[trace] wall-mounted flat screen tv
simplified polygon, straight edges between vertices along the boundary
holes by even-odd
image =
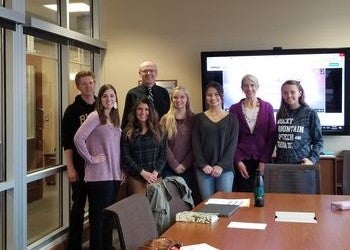
[[[287,80],[299,80],[305,91],[305,100],[311,107],[317,111],[320,119],[323,132],[326,135],[345,135],[350,134],[349,124],[350,110],[349,106],[350,102],[350,79],[350,48],[314,49],[286,49],[277,48],[270,50],[236,51],[227,51],[201,52],[202,88],[211,81],[215,81],[223,85],[224,91],[224,107],[227,111],[232,104],[239,102],[245,96],[241,89],[241,80],[243,76],[249,73],[254,75],[258,78],[260,86],[257,95],[261,98],[271,103],[276,113],[279,108],[281,100],[281,84]]]

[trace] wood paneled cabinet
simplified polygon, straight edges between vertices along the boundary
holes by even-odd
[[[321,182],[321,194],[336,194],[335,181],[335,177],[336,157],[334,156],[321,156],[321,158],[319,162],[320,166]]]
[[[335,174],[334,178],[335,190],[335,194],[342,195],[343,193],[343,157],[341,156],[337,156],[335,162]]]
[[[342,195],[343,193],[343,158],[340,154],[340,156],[321,156],[321,158],[319,162],[321,171],[321,188],[322,194],[331,194]]]

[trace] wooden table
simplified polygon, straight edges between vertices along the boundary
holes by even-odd
[[[350,196],[322,195],[280,194],[265,194],[265,206],[261,208],[254,207],[253,193],[228,193],[220,192],[215,194],[212,198],[251,198],[251,203],[250,207],[243,207],[229,218],[221,218],[212,224],[203,224],[195,223],[177,222],[168,229],[162,236],[174,238],[186,245],[206,243],[221,250],[244,249],[283,249],[313,249],[330,250],[350,249],[350,210],[342,211],[331,210],[330,202],[337,201],[350,200]],[[275,222],[275,211],[316,212],[317,224]],[[268,223],[265,230],[236,229],[227,227],[231,221],[264,223]]]

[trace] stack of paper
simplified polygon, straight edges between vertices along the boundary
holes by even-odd
[[[249,198],[245,199],[225,199],[215,198],[211,198],[204,204],[215,204],[232,205],[237,205],[241,207],[249,207],[250,205],[250,200]]]
[[[282,222],[290,222],[309,223],[317,223],[316,217],[314,212],[286,212],[276,211],[275,214],[275,221]]]
[[[262,230],[266,229],[267,224],[265,223],[258,223],[244,222],[240,222],[232,221],[228,226],[228,228],[249,229],[257,229]]]

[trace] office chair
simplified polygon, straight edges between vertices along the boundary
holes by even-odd
[[[188,211],[192,209],[191,205],[183,200],[179,191],[178,188],[174,182],[168,181],[166,184],[166,188],[167,188],[171,196],[171,199],[169,200],[170,210],[170,221],[172,225],[176,220],[176,213],[184,211]]]
[[[176,218],[176,213],[187,210],[191,209],[193,204],[193,200],[191,195],[191,191],[182,177],[176,176],[168,176],[167,178],[161,179],[154,183],[147,185],[146,191],[146,195],[150,203],[154,218],[156,222],[158,233],[161,234],[167,229],[175,222]]]
[[[343,179],[343,186],[342,184],[343,190],[343,195],[349,195],[350,193],[350,150],[344,150],[343,153],[343,175],[342,173]]]
[[[265,192],[276,193],[287,193],[310,194],[321,194],[320,179],[320,169],[319,165],[310,165],[288,164],[265,164],[264,176]]]
[[[140,246],[147,241],[158,238],[158,234],[156,225],[153,216],[150,205],[145,195],[138,194],[134,194],[122,200],[117,202],[110,206],[105,209],[109,212],[112,212],[117,227],[121,249],[124,250],[136,249]]]

